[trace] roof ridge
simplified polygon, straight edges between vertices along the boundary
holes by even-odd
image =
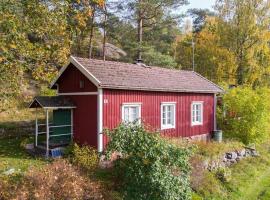
[[[110,63],[119,64],[128,65],[126,66],[130,65],[138,67],[143,68],[143,67],[133,63],[129,63],[120,61],[116,61],[104,60],[106,61],[99,59],[87,58],[75,56],[71,56],[74,57],[76,60],[77,58],[82,59],[89,60],[89,61],[91,60],[106,63],[104,62]],[[156,66],[149,65],[150,69],[152,68],[156,68],[164,70],[172,71],[185,72],[193,72],[190,70],[185,70],[181,69],[171,68]],[[149,69],[148,67],[147,69]]]

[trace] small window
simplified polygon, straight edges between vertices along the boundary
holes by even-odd
[[[166,129],[175,128],[175,103],[162,103],[161,106],[161,129]]]
[[[191,108],[191,117],[192,125],[202,125],[203,123],[203,102],[193,102]]]
[[[84,81],[82,80],[80,80],[79,85],[80,88],[84,88]]]
[[[141,113],[141,105],[139,104],[123,104],[122,109],[122,118],[123,122],[131,123],[137,121],[140,123]]]

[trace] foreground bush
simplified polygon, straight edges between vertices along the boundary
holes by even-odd
[[[226,137],[239,139],[246,144],[255,142],[259,142],[269,138],[270,117],[269,112],[270,114],[270,93],[269,89],[260,89],[254,90],[248,87],[239,87],[230,90],[224,95],[223,100],[223,109],[219,109],[219,116],[218,114],[220,128],[224,131]]]
[[[70,146],[68,150],[70,152],[68,152],[71,162],[76,164],[83,168],[88,170],[88,172],[90,172],[92,171],[98,166],[99,158],[98,154],[95,148],[86,145],[84,146],[79,146],[79,145],[75,143]]]
[[[120,125],[120,126],[107,134],[112,138],[107,147],[106,154],[110,156],[114,152],[118,152],[123,157],[115,162],[115,169],[122,182],[122,187],[124,191],[124,198],[130,200],[178,200],[186,200],[191,199],[191,192],[189,180],[190,170],[190,166],[188,161],[192,148],[180,148],[165,141],[156,133],[149,133],[142,127],[138,125]]]
[[[19,199],[23,200],[30,199],[46,200],[57,199],[79,199],[77,200],[86,199],[98,200],[103,198],[99,190],[98,184],[90,181],[87,177],[83,176],[79,170],[64,160],[59,160],[48,165],[42,169],[34,169],[29,171],[25,176],[21,182],[21,184],[17,186],[17,190],[13,190],[12,192],[15,196],[15,199]]]

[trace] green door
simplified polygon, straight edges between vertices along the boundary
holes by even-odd
[[[69,109],[59,109],[53,111],[53,126],[61,126],[67,125],[69,126],[61,127],[53,127],[51,135],[55,135],[54,136],[50,138],[50,144],[56,143],[64,144],[69,143],[71,140],[71,127],[71,110]],[[62,135],[64,134],[70,134],[68,135]]]

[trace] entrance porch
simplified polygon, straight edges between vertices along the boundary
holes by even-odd
[[[73,111],[76,107],[73,102],[69,99],[65,97],[61,96],[39,96],[34,98],[34,99],[28,108],[36,108],[35,133],[35,145],[34,143],[35,148],[45,152],[46,157],[53,156],[53,152],[64,146],[68,145],[73,139]],[[37,117],[38,109],[43,109],[45,112],[45,122],[40,122]]]

